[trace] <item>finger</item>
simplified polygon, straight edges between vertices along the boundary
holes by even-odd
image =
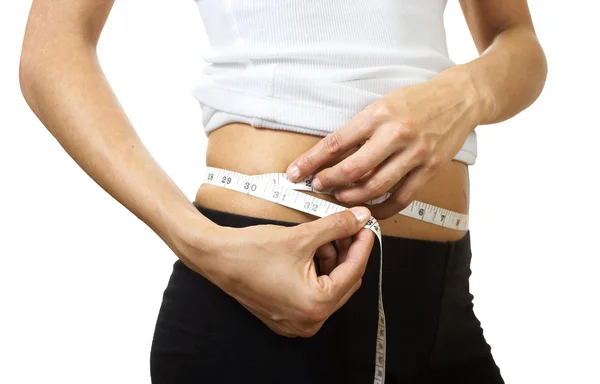
[[[338,246],[338,257],[337,259],[338,265],[342,263],[346,260],[347,255],[351,245],[356,235],[355,236],[337,240],[336,243]]]
[[[330,241],[317,249],[316,255],[319,260],[319,267],[321,274],[328,274],[334,269],[337,264],[337,252],[332,243]]]
[[[337,240],[336,243],[338,247],[338,261],[337,259],[338,264],[342,263],[346,258],[347,254],[349,248],[352,243],[352,239],[353,238],[349,237],[348,238],[342,239]]]
[[[410,172],[407,178],[401,186],[387,199],[381,203],[373,205],[369,208],[373,211],[373,216],[378,219],[384,219],[392,216],[398,213],[408,206],[414,199],[417,191],[424,187],[434,174],[433,170],[425,167],[420,167],[415,170]]]
[[[387,134],[387,130],[381,130],[376,133],[355,153],[336,164],[317,173],[311,183],[316,190],[325,190],[346,185],[356,181],[372,169],[376,167],[402,147],[404,143],[394,140],[390,140]]]
[[[352,236],[362,228],[371,217],[369,210],[365,207],[354,207],[324,217],[310,222],[300,224],[294,227],[295,235],[301,238],[309,240],[305,244],[311,247],[313,252],[324,244],[335,240]]]
[[[340,156],[334,159],[327,162],[320,167],[317,168],[312,174],[318,173],[322,170],[333,166],[339,162],[349,157],[359,151],[361,147],[360,143],[359,145],[352,146],[350,149]]]
[[[400,152],[389,158],[367,177],[364,178],[356,185],[336,190],[334,194],[336,198],[340,201],[351,205],[375,199],[382,196],[391,189],[409,172],[420,164],[420,159],[416,158],[405,152]]]
[[[362,277],[365,271],[367,263],[373,244],[375,235],[371,230],[364,228],[354,236],[354,240],[348,250],[345,260],[341,263],[328,275],[322,275],[317,278],[321,289],[320,293],[324,296],[322,299],[336,303],[342,299]]]
[[[346,124],[336,131],[328,135],[307,151],[302,154],[293,161],[287,168],[286,173],[289,179],[294,182],[298,181],[305,177],[312,174],[318,169],[328,162],[337,158],[346,152],[348,149],[361,143],[368,139],[372,130],[371,124],[372,118],[370,114],[367,110],[363,110]]]

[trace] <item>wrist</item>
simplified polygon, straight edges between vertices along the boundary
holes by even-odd
[[[493,116],[495,108],[495,102],[493,96],[476,77],[469,68],[467,64],[455,66],[439,74],[435,79],[436,82],[445,84],[451,90],[452,94],[465,104],[466,115],[473,129],[477,126],[484,124]]]
[[[173,251],[180,258],[191,261],[195,264],[199,264],[209,255],[213,254],[218,247],[218,240],[221,236],[215,235],[223,230],[223,228],[202,215],[194,205],[187,200],[183,204],[164,206],[159,207],[161,220],[160,230],[155,230],[160,237]]]
[[[191,269],[200,274],[224,290],[233,283],[234,279],[231,275],[231,269],[227,267],[228,254],[234,243],[235,236],[230,233],[236,229],[218,225],[197,212],[191,213],[189,217],[181,221],[175,234],[172,248],[180,260]]]

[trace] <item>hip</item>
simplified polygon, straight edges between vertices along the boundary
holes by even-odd
[[[257,128],[237,123],[227,125],[211,132],[208,138],[206,165],[246,174],[257,174],[275,172],[284,172],[288,165],[298,156],[316,144],[322,137],[271,129]],[[198,189],[195,198],[196,203],[205,207],[238,214],[261,218],[299,223],[314,220],[313,216],[255,197],[215,186],[203,184]],[[455,161],[451,161],[438,172],[416,195],[414,199],[459,213],[467,214],[469,202],[469,181],[467,164]],[[464,236],[465,232],[438,226],[399,215],[395,215],[389,218],[379,221],[383,235],[429,240],[447,241],[458,240]],[[344,205],[330,195],[305,192],[340,205]]]
[[[275,334],[234,299],[200,275],[187,268],[181,261],[176,261],[160,310],[152,346],[152,374],[154,383],[212,382],[218,379],[223,382],[356,383],[373,383],[373,376],[378,316],[379,249],[376,244],[369,259],[361,288],[336,312],[325,323],[320,331],[311,338],[289,338]],[[389,381],[428,383],[503,383],[480,324],[474,313],[469,286],[471,252],[469,232],[460,239],[450,242],[430,241],[383,236],[383,294],[386,316],[387,340],[386,376]],[[200,212],[219,225],[233,227],[267,224],[294,225],[290,223],[237,215],[196,205]]]

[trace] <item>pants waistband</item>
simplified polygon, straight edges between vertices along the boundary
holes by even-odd
[[[407,268],[418,270],[423,269],[437,269],[438,263],[445,264],[444,268],[448,271],[469,267],[471,259],[470,230],[461,239],[453,241],[442,241],[415,239],[393,236],[383,235],[384,269]],[[208,208],[193,202],[194,206],[206,217],[220,226],[239,228],[256,225],[269,224],[285,226],[294,226],[299,224],[297,223],[247,216]],[[374,250],[379,246],[375,241]]]

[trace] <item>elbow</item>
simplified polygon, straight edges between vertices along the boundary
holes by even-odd
[[[21,48],[18,74],[18,78],[21,92],[27,102],[30,104],[33,95],[35,80],[44,59],[44,42],[41,41],[33,37],[33,35],[26,29]]]
[[[548,62],[544,51],[536,36],[535,41],[535,49],[531,51],[533,51],[531,67],[533,70],[531,71],[533,76],[535,79],[534,84],[535,84],[534,88],[532,104],[540,96],[545,86],[548,75]]]
[[[30,102],[32,86],[32,80],[34,76],[34,69],[33,71],[34,64],[32,60],[30,55],[24,50],[22,50],[19,64],[18,77],[21,92],[24,98],[29,105]]]
[[[94,47],[77,42],[63,41],[59,44],[55,43],[31,42],[26,41],[21,51],[18,74],[18,78],[21,92],[25,100],[32,110],[36,113],[38,104],[50,93],[54,93],[68,77],[73,76],[85,61],[96,60]]]
[[[545,53],[534,29],[530,23],[526,25],[518,25],[514,27],[512,31],[517,39],[516,42],[518,47],[515,52],[520,58],[520,68],[522,72],[523,82],[528,89],[527,93],[529,100],[528,106],[534,103],[540,96],[545,86],[548,74],[548,62]]]
[[[518,34],[521,47],[518,51],[523,59],[523,73],[530,77],[527,81],[531,90],[530,95],[531,99],[529,103],[533,103],[541,94],[545,86],[548,74],[548,62],[544,51],[532,24],[527,24],[523,25],[518,25],[514,27],[514,33]]]
[[[539,66],[540,80],[540,93],[542,92],[541,91],[544,87],[547,79],[548,73],[548,64],[546,56],[543,50],[540,45],[539,59],[538,68]]]
[[[520,35],[523,42],[521,51],[525,59],[528,70],[525,71],[531,79],[529,81],[531,88],[532,104],[540,96],[545,86],[548,74],[548,62],[544,51],[532,24],[528,22],[528,24],[519,26],[515,29],[522,35]]]
[[[35,110],[34,107],[36,103],[36,84],[39,84],[39,79],[44,77],[43,71],[44,65],[44,57],[38,53],[39,51],[24,45],[21,51],[18,73],[18,78],[21,92],[25,100],[30,107]]]

